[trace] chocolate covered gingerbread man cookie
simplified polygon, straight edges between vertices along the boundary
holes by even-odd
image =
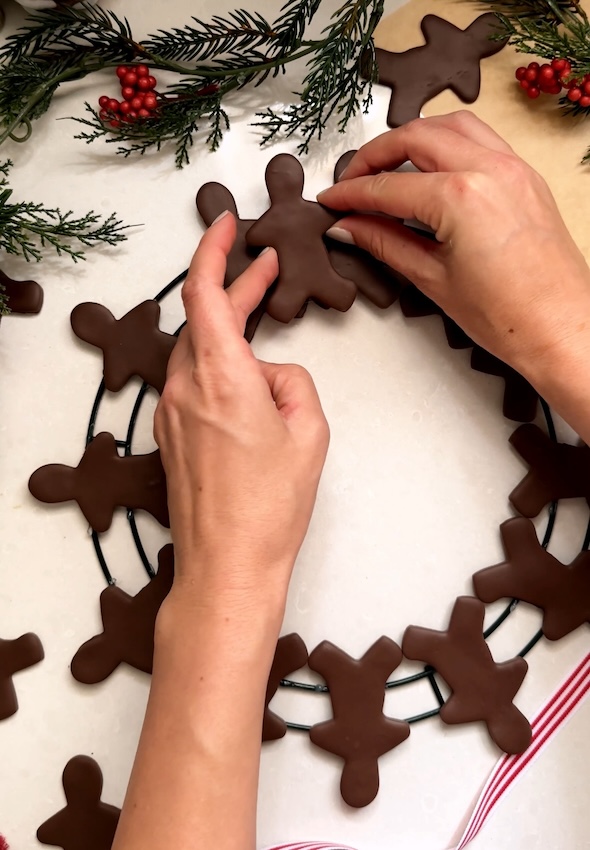
[[[376,48],[375,53],[378,70],[377,82],[393,89],[387,119],[388,125],[394,128],[419,117],[422,105],[449,87],[464,103],[472,103],[478,98],[480,87],[480,61],[499,52],[505,45],[507,40],[491,40],[499,31],[499,20],[493,12],[480,15],[465,31],[435,15],[426,15],[421,22],[421,28],[426,44],[398,53]]]
[[[103,783],[102,773],[97,763],[91,757],[79,755],[71,759],[65,767],[62,779],[67,805],[38,828],[37,837],[40,843],[60,847],[64,850],[111,850],[121,811],[114,806],[103,803],[101,799]]]
[[[267,313],[277,320],[285,323],[295,318],[310,298],[323,306],[345,311],[352,305],[357,291],[354,283],[338,274],[332,266],[322,236],[341,216],[316,203],[302,199],[304,180],[303,168],[296,158],[288,154],[279,154],[270,161],[266,169],[265,177],[272,207],[247,231],[246,238],[248,245],[260,247],[273,246],[279,255],[279,276],[266,305]]]
[[[101,593],[100,602],[103,631],[82,645],[72,660],[71,671],[75,679],[84,684],[93,684],[103,681],[123,662],[143,672],[152,674],[154,647],[154,634],[157,615],[164,600],[172,587],[174,572],[173,546],[169,544],[162,549],[158,556],[159,565],[156,576],[133,597],[114,585],[108,587]]]
[[[169,527],[166,482],[159,451],[144,455],[119,456],[114,436],[106,431],[95,437],[88,445],[80,462],[77,467],[55,464],[46,465],[34,472],[29,481],[29,489],[34,498],[47,503],[57,503],[76,500],[91,527],[97,532],[106,532],[110,526],[116,507],[146,510],[164,526]]]

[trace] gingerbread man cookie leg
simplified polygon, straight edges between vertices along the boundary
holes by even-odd
[[[21,314],[38,314],[42,308],[44,297],[43,289],[37,282],[30,280],[18,281],[11,278],[0,270],[0,281],[7,299],[9,308],[12,313]]]
[[[408,738],[411,730],[407,722],[387,718],[383,713],[386,680],[402,661],[402,652],[395,642],[383,636],[359,659],[353,658],[328,641],[322,643],[311,653],[309,667],[323,676],[328,685],[333,709],[333,719],[313,726],[310,732],[310,739],[316,745],[344,759],[340,793],[347,804],[356,808],[368,805],[376,797],[379,787],[378,759],[387,752],[396,747]]]
[[[286,734],[287,728],[285,721],[269,708],[269,704],[276,693],[282,679],[306,665],[308,660],[308,653],[304,642],[298,634],[293,633],[279,638],[270,674],[266,693],[262,737],[263,741],[277,740]]]
[[[97,763],[91,757],[79,755],[71,759],[66,766],[63,773],[63,786],[67,803],[66,807],[42,824],[37,831],[37,837],[40,843],[60,847],[64,850],[111,850],[120,815],[120,810],[101,801],[103,782],[102,773]]]
[[[342,216],[331,212],[317,203],[302,199],[304,176],[301,164],[289,154],[279,154],[268,163],[265,176],[272,207],[247,231],[246,238],[249,245],[261,247],[273,246],[279,255],[279,277],[267,303],[267,313],[277,320],[286,323],[293,319],[310,298],[324,306],[344,311],[350,308],[356,295],[356,288],[353,282],[341,276],[333,269],[322,236]]]
[[[4,720],[16,713],[18,709],[18,702],[16,692],[12,678],[15,674],[37,664],[44,659],[44,652],[40,639],[34,634],[30,633],[13,640],[0,639],[0,721]]]

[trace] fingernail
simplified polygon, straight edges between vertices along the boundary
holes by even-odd
[[[266,246],[260,253],[259,256],[261,256],[269,252],[270,248],[270,246]]]
[[[344,179],[346,174],[349,169],[349,166],[346,166],[342,172],[340,174],[338,178],[338,181]]]
[[[351,232],[343,228],[335,226],[326,231],[326,236],[336,241],[347,244],[352,245],[356,244],[353,236]]]
[[[230,210],[225,210],[216,217],[213,221],[210,226],[212,227],[220,221],[229,214]]]
[[[317,192],[316,199],[318,199],[318,200],[323,196],[330,190],[328,189],[324,189],[326,190],[323,190],[318,193]]]

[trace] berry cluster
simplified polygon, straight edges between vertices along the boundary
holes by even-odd
[[[121,101],[104,95],[100,97],[98,103],[100,108],[99,117],[113,128],[118,128],[122,122],[133,122],[139,119],[146,119],[152,117],[156,114],[158,105],[157,95],[155,88],[157,81],[155,77],[150,75],[149,68],[143,64],[127,66],[117,66],[116,73],[121,85]]]
[[[590,74],[585,75],[583,79],[570,79],[572,68],[569,59],[555,58],[548,64],[541,65],[537,62],[531,62],[527,67],[521,66],[515,71],[515,76],[521,87],[531,99],[535,99],[542,93],[557,95],[564,91],[568,100],[583,108],[590,108]]]

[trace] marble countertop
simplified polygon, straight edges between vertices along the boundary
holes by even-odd
[[[63,118],[83,112],[83,102],[117,90],[115,77],[108,73],[61,89],[49,114],[34,125],[34,139],[27,145],[6,144],[2,154],[15,160],[12,182],[16,196],[76,210],[115,211],[135,227],[122,247],[89,253],[87,262],[76,265],[51,258],[32,269],[13,259],[2,261],[7,274],[36,277],[45,287],[45,307],[38,317],[8,317],[0,326],[0,635],[6,638],[34,630],[44,642],[46,660],[17,678],[20,712],[0,726],[0,829],[14,850],[35,850],[35,828],[63,805],[61,773],[70,756],[84,753],[96,758],[105,774],[104,801],[121,805],[138,738],[149,687],[149,678],[124,666],[99,687],[85,687],[73,681],[68,666],[77,648],[100,628],[98,597],[105,585],[83,517],[74,504],[52,508],[35,502],[27,491],[28,476],[49,461],[76,465],[83,451],[90,409],[101,377],[101,360],[94,350],[74,339],[68,314],[80,301],[100,301],[118,316],[157,292],[187,266],[202,230],[193,198],[206,180],[220,180],[234,192],[241,214],[254,218],[266,208],[265,165],[274,153],[295,150],[293,141],[260,150],[251,116],[262,105],[287,101],[298,74],[274,82],[229,108],[233,126],[215,155],[196,143],[189,167],[175,171],[170,151],[127,160],[115,156],[113,146],[73,141],[75,125]],[[262,358],[303,363],[314,375],[332,429],[332,442],[312,524],[296,568],[283,633],[298,631],[310,650],[325,638],[360,656],[383,633],[399,641],[408,623],[443,629],[456,595],[471,592],[471,573],[503,559],[497,526],[512,514],[507,497],[526,470],[506,442],[515,425],[502,417],[502,381],[469,369],[469,352],[449,350],[439,318],[405,319],[397,306],[381,312],[360,297],[347,315],[310,307],[304,319],[283,327],[265,317],[252,346]],[[312,746],[304,734],[293,732],[263,750],[259,807],[259,844],[308,839],[339,841],[363,850],[442,850],[448,846],[499,755],[481,726],[447,727],[434,718],[414,726],[409,741],[380,761],[381,789],[375,802],[360,811],[349,809],[339,797],[340,762]],[[472,845],[474,849],[578,850],[590,846],[587,827],[590,704],[586,704],[522,778]],[[515,702],[530,717],[589,648],[586,627],[555,644],[542,640],[528,656],[530,670]],[[377,88],[370,114],[354,122],[345,136],[331,132],[305,161],[307,198],[329,183],[338,155],[384,131],[388,92]],[[139,33],[183,23],[190,14],[210,16],[211,3],[170,0],[165,5],[113,0],[112,9],[127,14]],[[102,540],[107,561],[121,587],[135,593],[146,581],[122,510]],[[489,643],[497,661],[513,657],[539,628],[539,613],[522,604]],[[573,559],[583,540],[588,508],[575,502],[560,507],[551,550],[564,561]],[[272,704],[288,720],[309,724],[329,716],[329,701],[320,695],[282,691]],[[140,383],[132,383],[118,396],[106,395],[96,427],[123,437]],[[420,684],[387,694],[385,712],[401,718],[434,707],[426,685]],[[134,439],[134,452],[151,451],[155,395],[147,394]],[[169,537],[149,516],[138,517],[139,530],[151,561]],[[177,290],[163,301],[162,328],[172,332],[183,318]],[[257,8],[271,16],[278,3],[259,0]],[[8,26],[14,26],[19,14],[11,5]],[[232,7],[220,1],[215,13]],[[489,606],[490,621],[500,607]],[[404,672],[418,667],[404,661]]]

